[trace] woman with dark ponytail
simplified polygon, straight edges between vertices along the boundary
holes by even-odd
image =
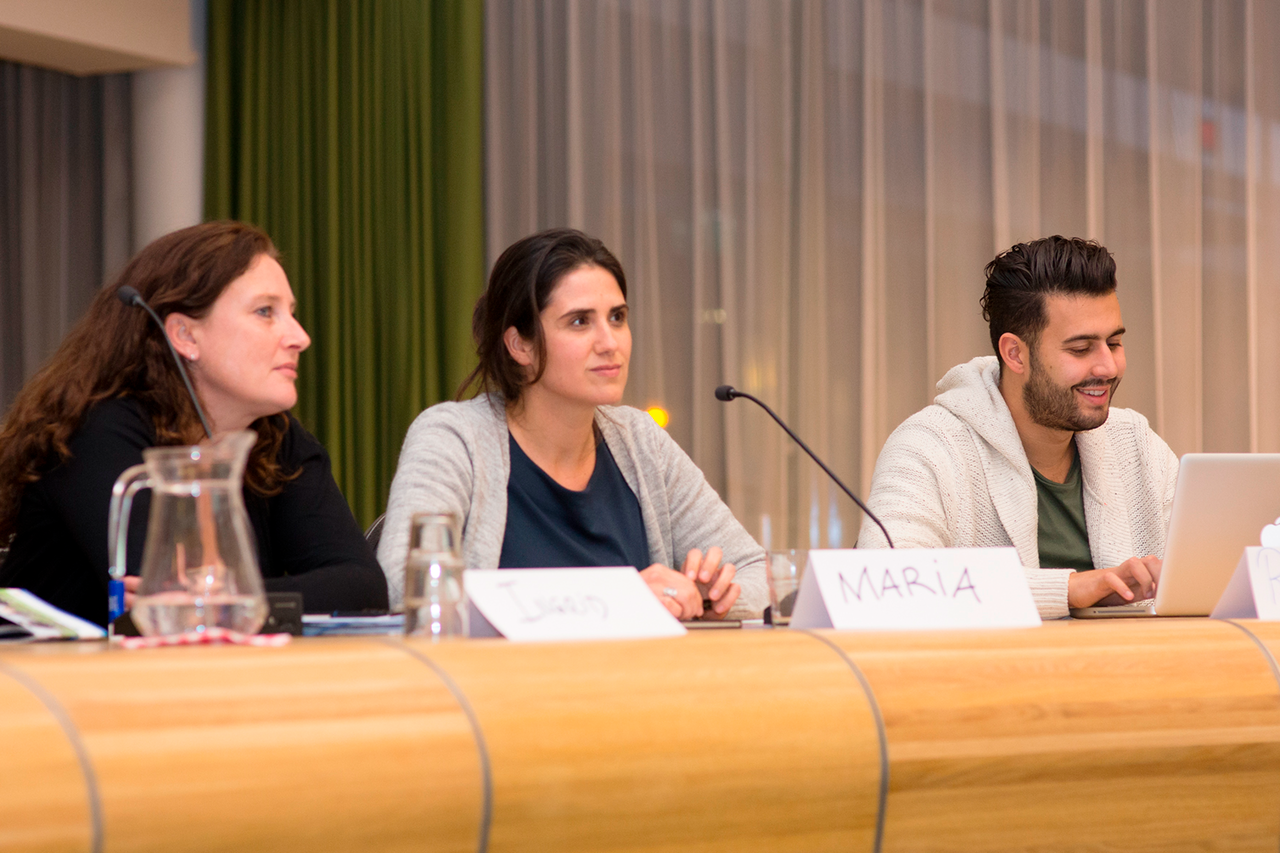
[[[627,379],[631,345],[625,274],[619,262],[599,240],[572,229],[551,229],[516,242],[499,257],[472,317],[479,364],[458,395],[477,390],[472,400],[435,405],[421,414],[408,432],[391,490],[379,557],[387,577],[393,608],[401,602],[410,518],[417,510],[455,513],[463,528],[463,555],[468,569],[634,565],[655,596],[675,617],[687,620],[758,616],[765,605],[764,552],[729,511],[688,455],[643,411],[620,405]]]

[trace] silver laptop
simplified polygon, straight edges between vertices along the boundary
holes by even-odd
[[[1073,608],[1070,615],[1082,618],[1137,616],[1209,616],[1227,586],[1245,547],[1259,544],[1262,528],[1280,518],[1280,454],[1238,453],[1188,453],[1181,459],[1162,569],[1154,599],[1108,607]]]

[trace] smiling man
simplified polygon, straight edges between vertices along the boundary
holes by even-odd
[[[1138,412],[1110,405],[1125,370],[1122,323],[1112,255],[1095,242],[1056,236],[1014,246],[988,264],[982,305],[996,355],[976,358],[949,371],[940,382],[934,404],[905,421],[888,439],[877,462],[868,504],[892,532],[897,547],[1016,547],[1042,618],[1066,617],[1069,607],[1117,603],[1154,594],[1177,473],[1177,458]],[[859,547],[885,547],[884,536],[864,518]]]

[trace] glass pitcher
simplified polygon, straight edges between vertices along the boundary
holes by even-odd
[[[150,448],[143,451],[144,463],[127,469],[117,480],[113,490],[108,523],[108,543],[111,550],[111,577],[124,578],[128,526],[133,496],[142,489],[151,488],[152,495],[137,598],[132,609],[134,623],[144,635],[165,635],[204,630],[216,626],[247,633],[257,632],[267,615],[267,605],[254,542],[242,496],[242,482],[248,456],[257,438],[252,431],[238,431],[207,445]]]

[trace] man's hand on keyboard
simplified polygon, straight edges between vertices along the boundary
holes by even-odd
[[[1068,582],[1068,603],[1070,607],[1109,606],[1154,596],[1162,564],[1159,558],[1149,555],[1145,557],[1134,557],[1113,568],[1073,573]]]

